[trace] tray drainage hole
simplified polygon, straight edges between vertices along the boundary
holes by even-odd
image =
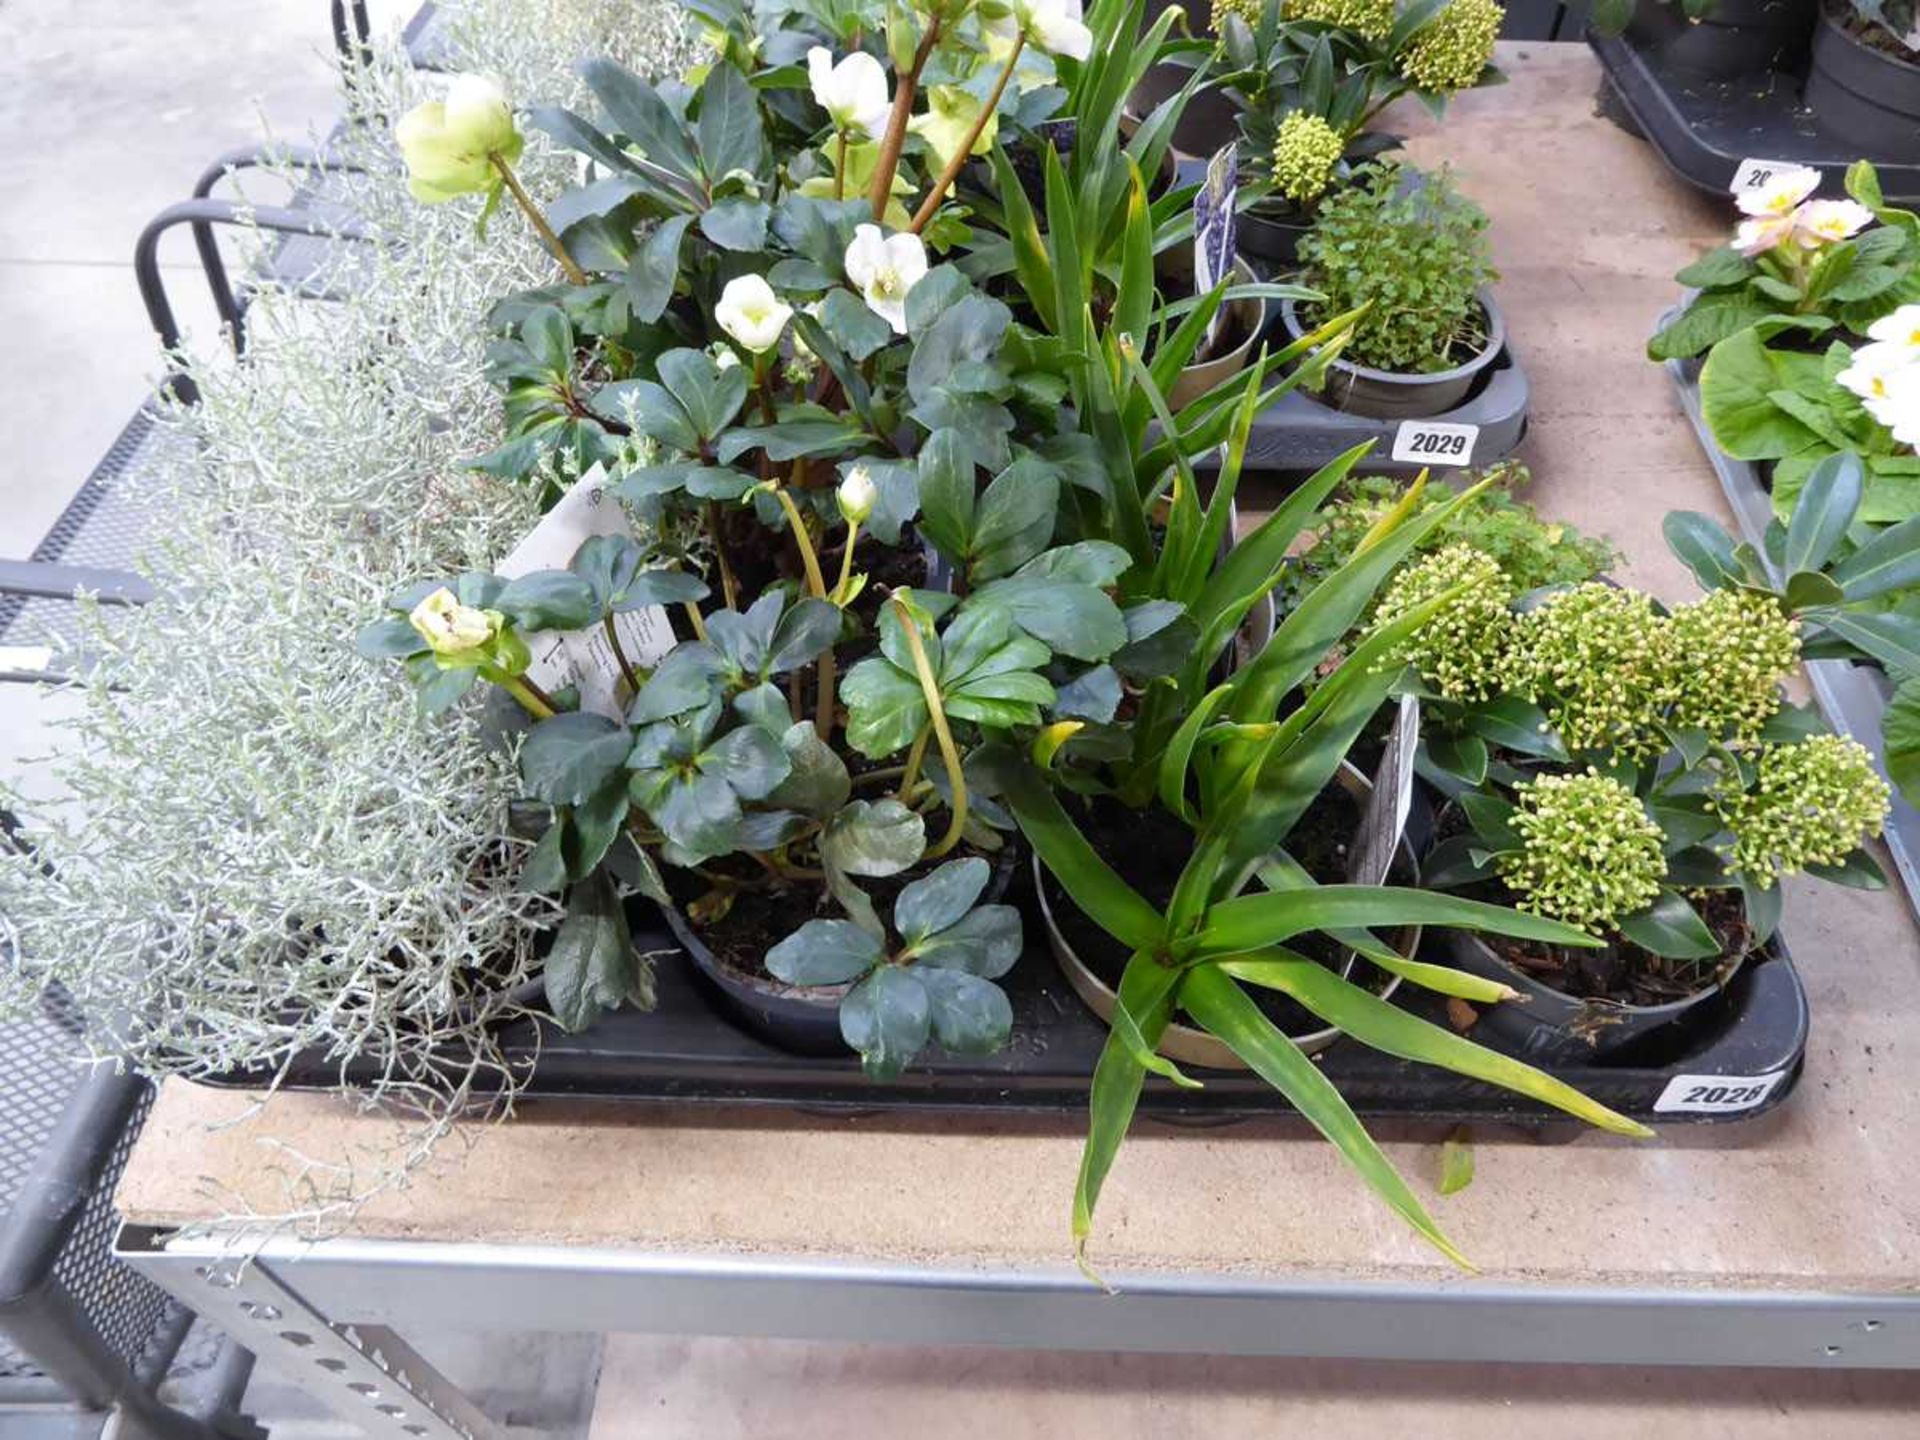
[[[282,1319],[282,1312],[272,1305],[258,1302],[246,1301],[241,1304],[242,1312],[252,1319],[270,1323]]]
[[[306,1347],[312,1345],[314,1341],[312,1336],[304,1332],[296,1330],[287,1330],[279,1332],[279,1338],[290,1345],[297,1347]]]
[[[402,1427],[404,1433],[412,1436],[425,1437],[430,1433],[426,1426],[417,1424],[407,1424]]]
[[[369,1399],[375,1398],[381,1393],[377,1387],[367,1382],[351,1382],[346,1388]]]
[[[1842,1354],[1842,1347],[1838,1345],[1830,1344],[1824,1347],[1825,1356],[1832,1357]]]
[[[339,1359],[328,1357],[317,1358],[315,1363],[321,1368],[332,1373],[344,1373],[347,1369],[347,1363]]]
[[[396,1419],[404,1416],[406,1412],[403,1407],[389,1403],[383,1403],[375,1407],[379,1413]]]
[[[1868,1319],[1863,1322],[1861,1328],[1865,1331],[1869,1333],[1877,1331],[1882,1328],[1882,1322],[1875,1319]]]

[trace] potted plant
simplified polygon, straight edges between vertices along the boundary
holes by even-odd
[[[1188,105],[1174,142],[1190,154],[1210,154],[1223,130],[1236,125],[1250,175],[1242,242],[1249,256],[1289,265],[1322,197],[1347,183],[1355,166],[1397,146],[1401,137],[1372,127],[1386,107],[1411,94],[1439,114],[1452,94],[1501,79],[1489,61],[1505,12],[1495,0],[1465,0],[1405,7],[1351,0],[1224,0],[1213,7],[1210,33],[1218,38],[1210,53],[1187,55],[1205,81]],[[1172,62],[1148,74],[1135,100],[1143,106],[1181,89],[1189,72]]]
[[[1319,316],[1363,309],[1340,358],[1329,368],[1321,394],[1328,403],[1355,413],[1390,419],[1439,415],[1459,404],[1504,346],[1504,321],[1487,285],[1496,277],[1486,250],[1484,212],[1457,191],[1445,173],[1410,177],[1393,161],[1374,161],[1324,206],[1302,247],[1302,280],[1326,298],[1308,307],[1291,300],[1281,302],[1281,320],[1290,336],[1303,336]]]
[[[1610,38],[1625,32],[1671,67],[1708,79],[1726,79],[1768,70],[1797,71],[1805,58],[1815,19],[1816,0],[1636,0],[1604,0],[1592,8],[1590,23],[1593,33]]]
[[[536,110],[535,121],[598,167],[544,212],[507,178],[512,119],[471,140],[502,163],[469,166],[472,191],[511,190],[565,269],[569,283],[509,298],[492,364],[505,389],[509,442],[484,468],[535,475],[565,496],[550,522],[590,489],[626,502],[633,525],[593,535],[529,574],[456,576],[403,589],[361,639],[365,652],[401,659],[433,711],[485,680],[511,696],[534,722],[517,752],[527,799],[548,813],[525,880],[567,907],[547,961],[548,1003],[575,1028],[634,993],[621,895],[635,891],[662,906],[685,949],[743,1021],[777,1042],[810,1052],[850,1045],[875,1076],[893,1076],[931,1041],[973,1050],[1004,1042],[1011,1011],[993,982],[1021,952],[1019,918],[997,900],[1008,875],[1004,816],[967,776],[968,755],[996,737],[1077,716],[1110,717],[1119,672],[1144,684],[1179,657],[1121,657],[1170,617],[1125,613],[1111,593],[1137,556],[1093,527],[1065,525],[1067,491],[1107,484],[1089,465],[1093,441],[1060,406],[1069,351],[1057,323],[1085,314],[1081,251],[1020,254],[1118,218],[1123,281],[1146,272],[1153,231],[1137,156],[1106,138],[1044,161],[1045,241],[996,136],[1003,104],[1017,109],[1024,56],[1088,58],[1094,38],[1069,5],[985,17],[1007,45],[989,60],[967,41],[965,6],[923,15],[907,60],[889,69],[857,23],[791,16],[780,43],[808,60],[805,97],[767,84],[760,34],[744,6],[706,10],[715,56],[683,102],[604,60],[582,70],[605,118]],[[1187,321],[1165,321],[1152,361],[1175,371],[1196,352],[1230,288],[1211,271]],[[613,684],[600,698],[539,673],[549,652],[594,645]],[[1216,447],[1223,420],[1199,403],[1161,414],[1181,460]],[[1001,228],[962,224],[974,208],[953,189],[985,149]],[[992,245],[1017,253],[1010,282],[976,285],[964,261]],[[979,70],[986,95],[933,91],[916,114],[922,77]],[[1158,307],[1122,283],[1113,317],[1143,337]],[[1065,200],[1068,166],[1108,188],[1110,210]],[[622,618],[653,611],[657,646],[634,649]],[[607,484],[571,475],[587,459],[612,465]],[[1067,98],[1094,115],[1085,80]]]
[[[1397,679],[1396,646],[1442,613],[1451,593],[1407,610],[1324,675],[1319,667],[1407,553],[1472,500],[1472,492],[1424,512],[1417,492],[1278,626],[1267,644],[1222,679],[1215,667],[1250,609],[1275,587],[1319,508],[1366,452],[1361,445],[1308,480],[1225,555],[1218,551],[1260,394],[1253,374],[1240,386],[1213,492],[1203,505],[1189,456],[1178,447],[1137,443],[1123,421],[1135,408],[1171,421],[1154,371],[1111,331],[1086,341],[1115,362],[1076,377],[1075,410],[1089,420],[1111,483],[1103,510],[1116,534],[1136,536],[1146,556],[1121,578],[1128,610],[1168,617],[1147,649],[1179,656],[1166,681],[1121,694],[1108,715],[1050,725],[1024,747],[999,747],[981,777],[1009,807],[1045,872],[1039,878],[1057,921],[1070,911],[1111,938],[1125,958],[1112,982],[1111,1034],[1094,1075],[1091,1126],[1075,1203],[1074,1233],[1084,1255],[1098,1193],[1150,1072],[1179,1085],[1202,1084],[1157,1050],[1179,1012],[1279,1089],[1338,1146],[1378,1195],[1447,1255],[1457,1253],[1322,1075],[1246,988],[1275,991],[1353,1040],[1512,1088],[1623,1134],[1643,1131],[1540,1072],[1410,1016],[1339,972],[1337,946],[1351,949],[1389,974],[1447,995],[1491,1002],[1508,988],[1389,949],[1378,937],[1409,926],[1457,925],[1587,944],[1575,928],[1405,886],[1321,884],[1288,849],[1306,839],[1299,823],[1328,788]],[[1165,900],[1149,899],[1116,864],[1120,853],[1153,850]],[[1298,942],[1317,931],[1336,946],[1333,967],[1311,957]]]
[[[1823,733],[1811,713],[1782,705],[1779,686],[1800,659],[1799,627],[1770,597],[1729,587],[1665,614],[1645,595],[1596,581],[1552,591],[1524,607],[1492,559],[1462,543],[1428,557],[1399,577],[1383,598],[1376,625],[1444,590],[1456,596],[1445,621],[1416,634],[1405,651],[1433,710],[1422,761],[1450,799],[1423,869],[1425,882],[1565,920],[1603,942],[1599,949],[1449,938],[1454,963],[1530,998],[1485,1010],[1480,1023],[1523,1053],[1553,1060],[1604,1055],[1643,1039],[1710,998],[1779,924],[1779,876],[1808,868],[1848,883],[1885,883],[1860,846],[1883,822],[1888,794],[1861,746]]]
[[[1743,215],[1732,242],[1705,253],[1674,276],[1690,293],[1648,341],[1650,360],[1693,359],[1730,337],[1751,329],[1760,340],[1812,349],[1822,336],[1861,336],[1909,297],[1920,262],[1920,221],[1910,212],[1885,205],[1874,168],[1863,160],[1848,169],[1846,199],[1817,199],[1820,173],[1804,166],[1783,167],[1764,183],[1741,192],[1735,199]]]
[[[1868,158],[1885,162],[1920,161],[1920,32],[1912,0],[1823,0],[1802,98],[1821,126],[1864,150]]]

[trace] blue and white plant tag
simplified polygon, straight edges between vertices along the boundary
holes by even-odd
[[[1230,143],[1215,154],[1208,164],[1205,180],[1194,200],[1194,295],[1204,296],[1233,275],[1235,257],[1237,186],[1237,145]],[[1210,321],[1203,349],[1209,353],[1218,339],[1225,316],[1224,304]]]
[[[583,476],[496,569],[509,580],[535,570],[566,569],[581,544],[591,536],[632,533],[625,511],[609,490],[604,468],[597,464]],[[578,686],[581,709],[617,719],[623,715],[627,694],[620,668],[604,630],[597,625],[583,632],[536,632],[525,636],[533,656],[528,675],[547,692]],[[651,667],[677,643],[664,608],[654,606],[616,616],[615,622],[626,657],[636,666]]]

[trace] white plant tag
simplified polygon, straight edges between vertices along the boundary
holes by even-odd
[[[54,649],[44,646],[0,646],[0,671],[16,671],[26,673],[43,673],[50,670],[54,659]]]
[[[1414,759],[1419,737],[1417,700],[1403,695],[1373,782],[1373,786],[1349,851],[1348,883],[1378,886],[1386,882],[1409,815],[1415,775]]]
[[[1760,1076],[1703,1075],[1682,1074],[1671,1078],[1652,1107],[1657,1113],[1738,1113],[1753,1109],[1763,1104],[1786,1077],[1786,1071]]]
[[[1730,193],[1737,195],[1749,189],[1765,185],[1783,171],[1801,168],[1797,163],[1750,157],[1742,160],[1736,169],[1729,185]]]
[[[498,574],[509,579],[538,570],[565,569],[581,544],[592,536],[632,532],[623,508],[606,489],[608,480],[598,464],[587,472],[496,569]],[[603,629],[597,625],[584,632],[535,632],[525,636],[533,657],[527,674],[548,692],[574,685],[580,689],[580,709],[619,719],[624,713],[625,686],[618,662]],[[677,643],[664,608],[654,606],[616,616],[615,622],[625,654],[634,665],[651,667]]]
[[[1396,461],[1426,464],[1441,464],[1464,467],[1471,464],[1479,430],[1477,425],[1430,421],[1409,420],[1401,423],[1396,433],[1391,458]]]

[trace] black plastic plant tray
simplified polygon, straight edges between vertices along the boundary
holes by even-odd
[[[532,1020],[517,1022],[501,1035],[511,1059],[529,1067],[521,1093],[527,1096],[728,1105],[760,1105],[841,1112],[1082,1113],[1087,1104],[1089,1077],[1108,1032],[1072,991],[1043,947],[1035,944],[1004,982],[1014,1004],[1015,1028],[1010,1046],[992,1057],[959,1057],[937,1052],[892,1083],[869,1082],[854,1059],[804,1057],[778,1050],[740,1029],[711,1002],[705,980],[677,956],[656,965],[658,1004],[650,1013],[623,1009],[576,1036]],[[1604,1065],[1557,1068],[1555,1073],[1607,1105],[1652,1123],[1711,1122],[1751,1118],[1778,1104],[1797,1083],[1809,1025],[1805,991],[1790,959],[1782,950],[1748,962],[1700,1020],[1657,1037],[1663,1050]],[[1360,1115],[1449,1122],[1492,1121],[1532,1127],[1573,1124],[1557,1112],[1439,1069],[1398,1061],[1350,1041],[1338,1041],[1317,1059]],[[1205,1123],[1293,1113],[1282,1097],[1251,1074],[1194,1069],[1205,1089],[1189,1092],[1150,1076],[1139,1110],[1164,1120]],[[1664,1093],[1713,1092],[1717,1076],[1748,1082],[1778,1076],[1763,1100],[1744,1110],[1724,1113],[1655,1109]],[[316,1057],[294,1062],[283,1082],[294,1089],[326,1089],[372,1076]],[[674,948],[656,918],[651,931],[635,930],[639,949]],[[1442,1006],[1421,992],[1405,1007],[1444,1026]],[[265,1078],[241,1073],[212,1083],[255,1089]]]
[[[1702,411],[1698,381],[1699,361],[1672,360],[1665,362],[1685,412],[1716,473],[1744,539],[1764,558],[1767,554],[1764,537],[1774,511],[1762,467],[1727,456],[1716,443]],[[1882,718],[1891,694],[1886,675],[1875,667],[1837,660],[1810,661],[1805,666],[1817,699],[1830,724],[1867,747],[1885,774]],[[1915,914],[1920,917],[1920,814],[1895,791],[1884,838]],[[1770,561],[1766,561],[1775,584],[1782,580]],[[1659,322],[1663,326],[1674,312],[1668,312]]]
[[[1672,67],[1624,37],[1589,39],[1615,92],[1640,131],[1678,176],[1704,191],[1727,195],[1739,164],[1749,158],[1799,163],[1822,171],[1824,189],[1837,194],[1847,166],[1860,157],[1860,146],[1826,132],[1801,101],[1801,77],[1771,68],[1726,80],[1710,80]],[[1920,164],[1875,161],[1884,194],[1891,199],[1909,202],[1920,198]]]
[[[1511,455],[1526,434],[1530,391],[1526,375],[1509,343],[1499,354],[1465,401],[1450,411],[1418,421],[1384,420],[1339,411],[1297,391],[1283,396],[1255,417],[1244,463],[1249,470],[1288,472],[1316,470],[1357,445],[1372,440],[1375,448],[1357,468],[1362,473],[1413,474],[1435,463],[1430,460],[1392,458],[1401,425],[1451,424],[1478,427],[1469,463],[1480,468]]]

